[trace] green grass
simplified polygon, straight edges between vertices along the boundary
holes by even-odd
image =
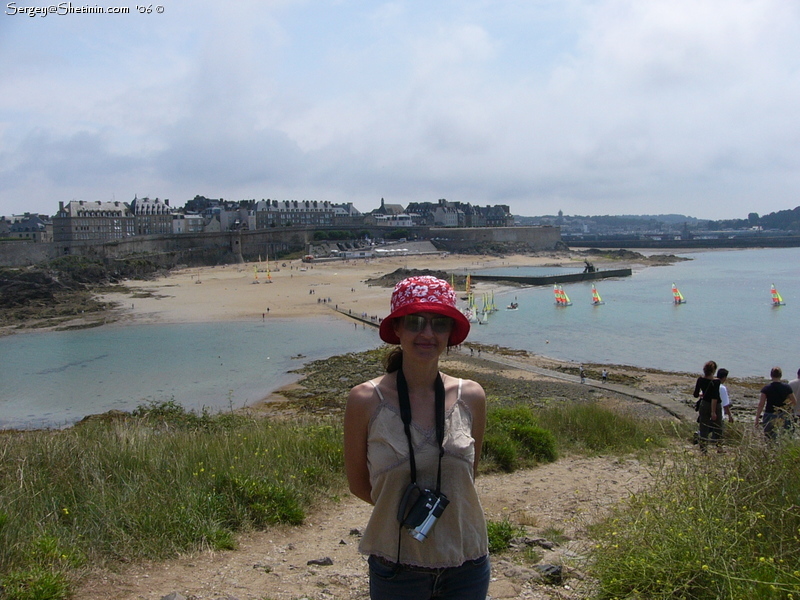
[[[593,573],[600,579],[600,599],[659,599],[714,600],[718,599],[783,600],[800,598],[800,445],[796,440],[769,447],[760,439],[751,439],[723,454],[710,453],[705,457],[694,453],[676,454],[663,467],[653,488],[632,498],[611,517],[594,528],[597,544]]]
[[[537,412],[538,420],[541,426],[553,432],[558,442],[558,449],[563,452],[578,452],[585,455],[614,454],[623,454],[665,447],[671,438],[686,437],[685,427],[677,427],[668,421],[646,420],[627,413],[609,409],[592,402],[551,405]]]
[[[190,550],[235,548],[238,532],[280,523],[299,524],[316,501],[345,493],[340,412],[347,389],[371,373],[380,373],[378,351],[318,363],[291,400],[318,416],[287,422],[228,414],[191,413],[170,402],[147,405],[120,420],[99,419],[62,431],[6,432],[0,434],[0,600],[59,600],[69,598],[76,581],[85,570],[119,563],[170,557]],[[513,471],[568,454],[651,455],[650,464],[663,459],[654,487],[636,496],[591,531],[597,543],[590,569],[598,581],[598,598],[632,600],[738,598],[800,600],[800,448],[795,441],[768,448],[731,427],[727,454],[704,456],[675,450],[674,438],[684,443],[689,431],[662,421],[645,420],[590,402],[554,402],[544,397],[532,400],[525,384],[496,372],[480,380],[490,400],[482,471]],[[523,529],[507,520],[488,523],[492,552],[501,552]],[[558,542],[558,530],[544,534]]]
[[[665,447],[670,440],[685,435],[685,431],[663,422],[643,420],[631,415],[606,408],[594,402],[578,403],[562,403],[541,408],[524,403],[511,406],[506,402],[501,406],[491,406],[488,411],[481,472],[512,472],[521,468],[530,468],[537,464],[556,460],[561,453],[579,453],[583,455],[613,454],[622,455],[634,452],[646,452]]]
[[[505,472],[512,472],[517,469],[533,466],[539,462],[551,462],[557,459],[555,438],[551,432],[538,426],[537,418],[532,408],[525,406],[515,407],[494,407],[489,410],[487,416],[487,428],[484,440],[484,449],[483,454],[484,470],[488,471],[499,470]]]
[[[525,529],[515,525],[507,519],[499,521],[487,520],[487,528],[489,547],[489,552],[493,554],[501,553],[509,548],[512,540],[525,535]]]
[[[0,442],[0,599],[65,599],[70,579],[86,564],[157,559],[200,548],[227,549],[235,547],[236,532],[278,523],[301,524],[308,508],[318,497],[336,495],[344,490],[340,422],[321,419],[290,424],[223,415],[194,415],[168,403],[138,410],[136,417],[116,422],[92,422],[66,430],[3,434]]]

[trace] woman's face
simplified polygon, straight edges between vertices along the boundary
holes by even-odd
[[[404,352],[408,352],[420,358],[437,358],[446,349],[448,340],[453,327],[453,319],[435,313],[421,312],[394,319],[394,330],[400,341],[400,345]]]

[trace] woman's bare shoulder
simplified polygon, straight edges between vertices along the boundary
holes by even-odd
[[[460,379],[461,383],[461,399],[468,404],[475,402],[485,402],[485,391],[479,383],[469,379]],[[457,387],[459,383],[459,378],[448,376],[448,382],[446,387]]]
[[[348,404],[363,405],[373,405],[378,403],[379,395],[376,388],[382,388],[383,381],[386,375],[379,376],[381,377],[366,381],[353,387],[350,391],[348,398]]]

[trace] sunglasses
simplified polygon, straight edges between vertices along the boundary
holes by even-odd
[[[420,315],[413,314],[402,316],[402,325],[405,330],[411,333],[419,333],[425,330],[429,323],[433,333],[438,334],[451,333],[455,321],[451,317],[441,316],[432,317],[428,318]]]

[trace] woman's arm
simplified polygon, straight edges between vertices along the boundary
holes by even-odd
[[[759,403],[758,404],[755,415],[755,426],[757,427],[759,423],[764,407],[766,403],[766,394],[762,392],[760,395]]]
[[[367,445],[368,427],[374,406],[374,390],[370,383],[364,383],[351,389],[346,406],[344,420],[344,456],[345,468],[350,490],[354,495],[368,503],[373,504],[367,458]]]

